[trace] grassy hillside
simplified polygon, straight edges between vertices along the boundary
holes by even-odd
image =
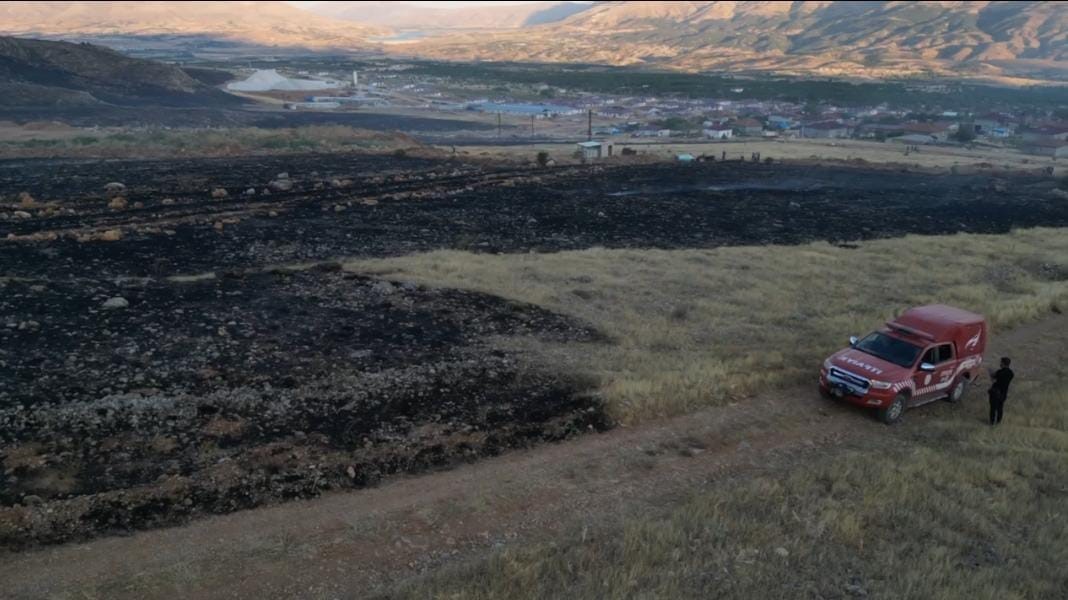
[[[154,61],[132,58],[113,50],[94,45],[5,37],[0,37],[0,91],[0,106],[38,108],[76,104],[106,103],[123,106],[207,106],[222,107],[239,105],[240,100],[200,82],[178,67]]]
[[[1062,385],[1068,373],[1063,361],[1053,361],[1050,369],[1030,371],[1039,379],[1022,382],[1012,395],[1007,421],[994,430],[983,422],[984,401],[971,402],[965,411],[920,423],[914,420],[901,435],[868,440],[865,447],[797,465],[792,471],[712,484],[659,514],[608,522],[553,542],[499,552],[487,560],[454,568],[402,587],[388,597],[429,599],[524,598],[784,598],[1047,599],[1068,597],[1068,543],[1068,486],[1068,394]],[[1061,341],[1060,356],[1068,351],[1068,343]]]
[[[524,546],[509,546],[475,562],[454,565],[393,589],[384,597],[421,599],[566,598],[790,598],[1039,599],[1068,597],[1068,508],[1068,400],[1064,309],[1068,300],[1068,232],[1038,229],[997,236],[912,237],[871,242],[853,250],[825,245],[658,252],[594,250],[550,255],[494,256],[441,253],[356,264],[420,281],[483,289],[547,306],[591,321],[615,339],[613,344],[567,353],[561,348],[534,348],[600,375],[603,395],[623,421],[694,410],[779,385],[811,383],[819,360],[852,332],[860,332],[909,305],[939,300],[985,312],[993,323],[993,352],[1013,352],[1018,374],[1002,426],[989,427],[983,390],[974,388],[962,406],[931,407],[906,416],[906,425],[773,464],[756,465],[725,479],[705,481],[686,496],[652,511],[560,516],[566,534]],[[1039,318],[1052,324],[1017,343],[1008,330]]]
[[[450,251],[353,263],[349,267],[436,285],[474,289],[536,304],[589,321],[614,340],[609,344],[545,346],[530,349],[548,360],[589,372],[601,381],[601,392],[612,413],[625,424],[738,400],[771,388],[813,380],[822,358],[843,345],[849,334],[862,334],[909,306],[938,301],[986,313],[995,332],[1068,308],[1068,232],[1061,229],[1036,229],[996,235],[919,236],[868,242],[853,250],[820,243],[801,246],[739,247],[704,250],[592,250],[530,255],[492,255]]]

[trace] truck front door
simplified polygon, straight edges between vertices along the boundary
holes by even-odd
[[[933,345],[926,349],[917,367],[913,377],[915,391],[913,395],[912,404],[922,403],[939,397],[946,394],[953,382],[953,378],[956,362],[952,343]],[[933,365],[934,369],[927,372],[920,367],[925,364]]]

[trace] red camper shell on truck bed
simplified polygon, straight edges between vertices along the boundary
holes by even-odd
[[[825,361],[820,373],[819,386],[824,395],[840,398],[854,404],[878,409],[880,418],[887,423],[896,421],[906,409],[942,398],[958,402],[969,383],[977,376],[986,346],[987,330],[985,319],[980,315],[946,305],[929,305],[914,308],[886,323],[885,327],[860,339],[851,340],[851,346],[836,353]]]

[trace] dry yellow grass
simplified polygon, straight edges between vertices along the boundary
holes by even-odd
[[[585,371],[599,378],[604,399],[615,416],[624,423],[677,414],[750,396],[766,389],[811,380],[824,356],[843,345],[849,334],[862,334],[910,306],[941,301],[987,314],[994,332],[1042,317],[1051,310],[1068,309],[1068,231],[1037,228],[1004,235],[960,235],[872,241],[852,250],[821,243],[800,246],[740,247],[699,250],[587,250],[552,254],[492,255],[452,251],[346,263],[348,268],[431,285],[477,290],[543,306],[593,324],[612,339],[612,344],[544,345],[528,349],[560,365]]]
[[[1013,391],[1008,419],[994,430],[984,423],[985,402],[968,402],[963,410],[941,411],[936,418],[910,421],[907,428],[869,439],[843,452],[796,459],[788,469],[706,485],[689,498],[656,514],[617,518],[606,514],[597,526],[550,542],[503,550],[482,561],[454,567],[393,589],[390,598],[448,599],[533,598],[852,598],[1018,600],[1068,598],[1068,508],[1068,392],[1063,388],[1068,371],[1063,361],[1051,361],[1049,369],[1035,370]],[[1068,353],[1068,343],[1061,339],[1058,354]]]
[[[861,160],[876,164],[904,165],[913,168],[949,170],[955,167],[965,170],[981,166],[995,170],[1032,171],[1047,167],[1054,167],[1059,176],[1065,172],[1063,161],[1057,162],[1051,158],[1025,154],[1011,148],[976,148],[925,146],[918,152],[904,155],[905,144],[846,139],[836,140],[812,139],[793,139],[786,141],[741,138],[727,142],[709,143],[694,143],[690,141],[635,140],[628,138],[610,139],[614,147],[615,161],[627,160],[619,152],[628,147],[638,152],[640,157],[652,160],[673,160],[677,153],[705,154],[713,156],[718,160],[724,151],[730,161],[743,157],[748,160],[754,152],[777,161],[852,161]],[[575,146],[567,144],[541,144],[510,146],[465,146],[462,151],[473,156],[487,156],[505,159],[532,161],[538,151],[544,151],[559,163],[579,162],[573,156]]]

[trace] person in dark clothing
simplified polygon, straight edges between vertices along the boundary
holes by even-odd
[[[1000,362],[1000,368],[996,371],[991,370],[990,375],[992,380],[992,384],[988,391],[990,407],[990,425],[996,425],[1002,421],[1004,404],[1007,398],[1007,393],[1011,382],[1014,376],[1013,372],[1009,367],[1012,361],[1007,357],[1003,357]]]

